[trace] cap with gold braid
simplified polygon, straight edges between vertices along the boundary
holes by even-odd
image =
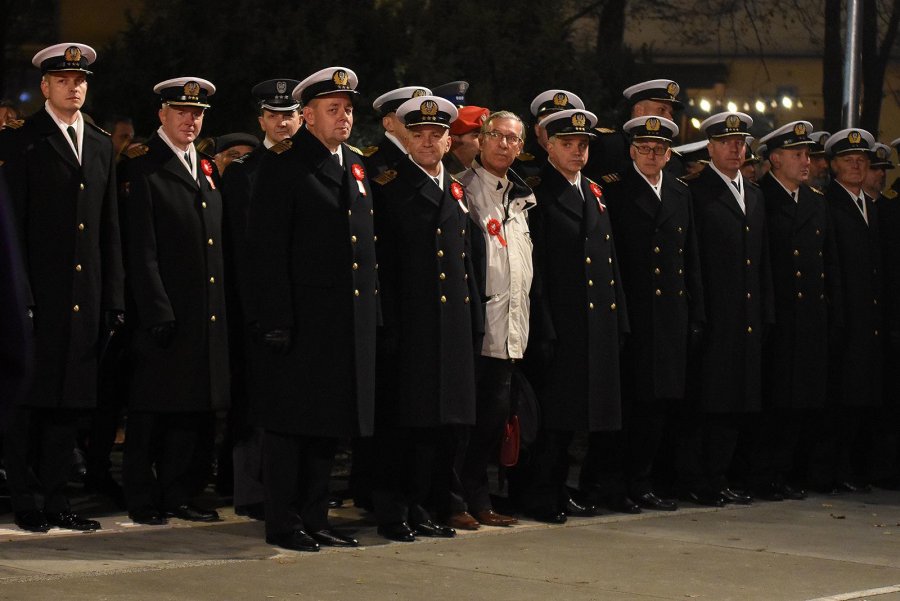
[[[812,132],[812,124],[807,121],[795,121],[786,124],[765,135],[760,139],[760,143],[765,144],[768,152],[783,148],[789,148],[803,146],[807,146],[812,147],[816,142],[809,136]]]
[[[93,73],[86,68],[96,60],[96,52],[92,47],[78,43],[61,43],[46,48],[35,54],[32,60],[33,65],[41,69],[42,75],[49,72],[76,71],[91,74]]]
[[[444,98],[430,95],[411,98],[397,108],[396,116],[405,123],[407,128],[423,125],[436,125],[449,128],[451,123],[458,117],[458,109],[452,102]]]
[[[335,66],[320,70],[304,79],[293,89],[292,97],[304,105],[316,97],[336,93],[344,92],[352,96],[358,94],[356,90],[358,79],[354,71],[345,67]]]
[[[850,152],[866,152],[874,146],[875,140],[871,133],[865,130],[857,128],[848,128],[839,131],[831,135],[827,140],[824,145],[825,150],[829,157],[834,157],[838,155]]]
[[[649,116],[643,116],[632,119],[625,123],[622,129],[627,133],[631,134],[633,139],[653,139],[671,142],[679,132],[678,126],[670,120],[662,117]]]
[[[568,109],[561,111],[555,112],[546,117],[542,122],[542,125],[545,129],[549,137],[557,136],[576,135],[586,135],[590,137],[595,137],[596,133],[592,130],[597,121],[597,116],[590,112],[582,109]]]
[[[193,77],[180,77],[163,81],[155,85],[153,89],[155,93],[159,95],[163,104],[174,106],[194,106],[206,108],[210,106],[207,98],[215,93],[216,89],[212,83],[205,79]]]
[[[753,119],[747,114],[740,112],[722,112],[709,117],[700,124],[700,129],[706,134],[707,138],[719,138],[729,136],[743,136],[745,137],[750,135],[750,128],[753,124]]]
[[[551,89],[538,94],[533,100],[530,106],[530,110],[533,116],[539,117],[549,113],[570,109],[584,109],[585,105],[578,95],[568,91],[559,89]]]

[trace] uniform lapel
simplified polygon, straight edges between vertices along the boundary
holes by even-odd
[[[658,204],[659,206],[656,218],[656,225],[661,225],[677,213],[679,205],[679,195],[675,186],[680,185],[672,181],[671,177],[662,173],[663,180],[661,190],[661,198]]]
[[[710,168],[706,168],[701,172],[701,176],[706,178],[710,186],[716,193],[716,199],[727,207],[739,219],[743,220],[745,216],[729,186],[715,171]],[[746,193],[744,196],[746,205]]]
[[[44,108],[39,111],[34,117],[38,122],[40,127],[40,131],[47,136],[47,140],[50,146],[69,164],[76,169],[80,169],[80,165],[69,143],[66,139],[54,120]]]
[[[794,221],[794,229],[799,230],[816,212],[816,200],[815,195],[807,186],[801,185],[798,191],[798,199]]]
[[[439,197],[440,207],[439,223],[443,223],[452,218],[458,217],[460,213],[460,203],[465,201],[464,197],[458,200],[453,196],[451,187],[454,181],[450,176],[447,170],[444,168],[443,177],[443,185],[444,189],[442,193]],[[436,185],[428,185],[427,182],[423,188],[423,193],[427,190],[440,193]]]
[[[582,204],[584,227],[585,232],[593,231],[599,224],[600,207],[598,202],[602,201],[602,196],[599,201],[590,188],[590,183],[587,178],[582,175],[580,182],[580,186],[584,199]],[[572,190],[572,195],[581,202],[581,196],[570,186]]]

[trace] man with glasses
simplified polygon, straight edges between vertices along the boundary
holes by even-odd
[[[581,471],[580,488],[592,502],[605,504],[614,511],[638,514],[642,508],[670,511],[677,509],[677,502],[656,496],[651,478],[654,460],[659,448],[668,412],[683,403],[686,387],[687,359],[691,340],[698,341],[705,320],[698,250],[690,191],[684,183],[662,171],[671,157],[671,141],[678,133],[678,126],[668,119],[660,117],[638,117],[627,122],[622,129],[632,140],[630,151],[633,166],[625,170],[618,181],[603,187],[616,240],[623,289],[628,302],[630,330],[622,355],[623,428],[621,432],[600,434]]]
[[[163,525],[167,517],[206,522],[219,520],[217,512],[193,506],[191,497],[198,486],[193,468],[205,447],[200,439],[211,423],[213,412],[227,408],[230,395],[229,361],[226,328],[222,226],[223,210],[218,177],[212,158],[197,151],[194,144],[202,128],[205,112],[215,88],[210,81],[192,77],[180,77],[161,82],[154,87],[160,103],[158,114],[161,125],[157,132],[124,163],[123,215],[130,300],[134,302],[134,318],[129,320],[132,332],[133,375],[129,391],[128,424],[123,470],[126,501],[130,517],[137,523]]]
[[[827,207],[821,194],[808,186],[812,125],[805,121],[793,121],[771,132],[760,140],[766,147],[771,169],[758,183],[764,194],[774,290],[775,324],[764,342],[763,409],[749,432],[747,484],[753,497],[767,500],[803,499],[807,494],[791,480],[803,426],[819,421],[826,402],[829,332],[840,324],[840,282],[835,235]]]
[[[862,190],[870,162],[870,151],[876,141],[868,131],[851,127],[835,133],[825,142],[825,151],[829,158],[833,179],[825,194],[836,234],[843,311],[840,317],[843,324],[830,347],[831,353],[829,388],[830,414],[826,440],[831,442],[830,453],[820,453],[814,466],[820,468],[811,474],[811,485],[821,490],[856,492],[870,490],[866,468],[867,458],[859,450],[865,448],[863,427],[882,402],[882,374],[884,326],[882,316],[882,264],[880,250],[878,205]]]
[[[541,366],[534,381],[541,408],[542,424],[534,450],[531,482],[523,500],[524,511],[537,520],[550,523],[564,523],[569,515],[594,515],[596,508],[571,503],[566,485],[569,447],[576,430],[595,432],[621,429],[619,350],[628,322],[612,230],[603,192],[599,185],[582,176],[596,119],[592,113],[577,108],[553,112],[542,121],[548,136],[548,161],[541,172],[539,185],[535,189],[537,205],[530,213],[534,255],[535,278],[532,288],[531,346]]]
[[[516,518],[495,512],[489,496],[488,465],[495,460],[505,425],[509,419],[515,386],[514,379],[522,377],[517,364],[522,360],[529,338],[530,290],[533,276],[532,247],[528,223],[528,211],[535,206],[535,197],[522,179],[510,169],[523,144],[524,124],[518,116],[508,111],[500,111],[489,115],[481,127],[480,140],[481,153],[475,164],[461,175],[460,181],[466,189],[472,229],[472,258],[485,317],[485,336],[476,358],[476,424],[470,431],[459,475],[467,513],[460,512],[450,517],[449,526],[465,529],[477,528],[479,524],[493,526],[509,526],[517,522]]]
[[[706,326],[698,363],[695,397],[683,408],[678,461],[678,475],[683,499],[704,505],[721,506],[727,503],[752,503],[751,497],[730,488],[727,476],[740,432],[751,415],[760,411],[761,403],[761,354],[764,331],[773,322],[772,287],[764,200],[760,188],[741,177],[740,168],[745,158],[746,140],[753,120],[742,112],[723,112],[710,117],[700,124],[708,139],[710,165],[698,174],[687,178],[694,203],[694,216],[699,246]],[[653,246],[653,254],[662,253],[662,246]],[[676,244],[676,252],[683,253],[683,246]]]

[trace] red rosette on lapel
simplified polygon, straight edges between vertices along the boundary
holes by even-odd
[[[595,182],[590,182],[590,189],[592,193],[595,197],[597,201],[600,213],[604,213],[606,209],[605,205],[601,201],[603,194],[601,187]]]
[[[492,236],[497,238],[501,245],[501,246],[506,247],[507,243],[501,233],[502,230],[500,221],[495,218],[491,218],[487,223],[487,232]]]
[[[461,201],[464,195],[464,191],[462,185],[456,182],[452,182],[450,188],[451,194],[457,201]]]
[[[359,191],[362,196],[366,196],[366,193],[363,181],[365,177],[365,171],[362,165],[354,163],[351,168],[351,172],[357,182]]]
[[[213,169],[211,162],[207,159],[201,159],[200,163],[201,169],[205,176],[212,190],[215,190],[216,188],[212,177]]]

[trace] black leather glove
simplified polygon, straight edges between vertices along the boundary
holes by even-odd
[[[124,312],[115,310],[104,311],[103,321],[104,327],[106,331],[116,331],[122,328],[125,322],[125,316]]]
[[[169,347],[172,343],[174,339],[176,328],[176,321],[168,321],[150,327],[149,332],[154,341],[159,347],[164,349]]]
[[[286,355],[290,350],[292,339],[290,329],[284,328],[277,328],[260,333],[260,338],[261,342],[272,351],[278,354]]]
[[[694,322],[689,325],[689,350],[692,352],[696,352],[701,348],[704,335],[704,325],[698,322]]]

